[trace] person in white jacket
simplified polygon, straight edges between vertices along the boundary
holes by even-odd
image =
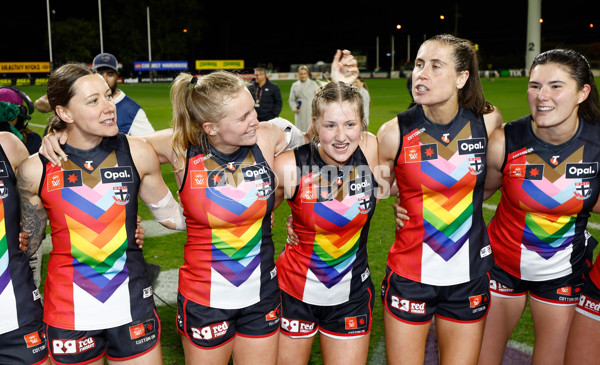
[[[310,79],[309,71],[307,66],[301,65],[298,70],[299,80],[293,83],[290,91],[289,100],[290,107],[295,113],[295,124],[302,132],[306,132],[311,123],[311,106],[312,100],[319,86],[314,80]]]

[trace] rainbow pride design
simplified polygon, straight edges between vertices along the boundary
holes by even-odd
[[[334,286],[353,268],[352,264],[356,261],[356,253],[359,247],[359,240],[368,216],[361,211],[357,197],[348,195],[341,202],[335,199],[326,202],[314,203],[314,221],[316,232],[309,268],[328,289]]]
[[[125,205],[116,204],[114,197],[113,186],[120,186],[120,183],[108,184],[103,184],[99,178],[95,179],[89,177],[83,179],[83,185],[75,187],[65,188],[60,190],[64,206],[62,207],[70,238],[73,269],[73,283],[102,303],[106,302],[128,277],[129,273],[125,263],[127,258],[126,251],[128,244],[125,224],[126,212]],[[116,163],[111,165],[102,167],[115,167]],[[95,173],[101,169],[97,168]]]
[[[473,208],[473,192],[475,188],[477,176],[471,173],[469,159],[470,155],[459,155],[458,151],[452,151],[448,148],[438,145],[439,154],[437,159],[420,162],[421,170],[420,178],[422,183],[423,199],[423,214],[424,234],[423,241],[435,252],[446,261],[450,260],[463,246],[467,242],[472,224]]]
[[[6,235],[5,219],[4,204],[2,199],[0,199],[0,295],[11,281],[11,277],[9,267],[9,258],[8,243]]]
[[[529,250],[536,252],[545,259],[549,259],[557,252],[571,245],[574,239],[576,218],[577,214],[581,209],[583,202],[574,195],[575,185],[580,179],[566,179],[564,175],[552,182],[546,175],[540,180],[523,180],[521,187],[523,192],[520,196],[520,201],[522,208],[525,212],[545,212],[543,213],[526,213],[524,222],[522,242]],[[565,212],[575,212],[571,215],[564,215]],[[548,164],[544,170],[551,170]]]
[[[209,224],[212,229],[212,267],[232,284],[238,286],[244,283],[260,264],[260,252],[262,240],[262,226],[266,211],[266,200],[261,199],[257,187],[261,183],[256,181],[244,181],[240,179],[238,186],[226,185],[216,188],[209,188],[205,189],[210,208],[207,212]],[[230,181],[237,176],[233,175],[227,180]],[[236,174],[240,173],[239,168]]]

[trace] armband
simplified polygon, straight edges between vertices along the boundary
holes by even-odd
[[[173,196],[169,190],[166,195],[156,204],[147,204],[147,206],[154,217],[159,223],[162,222],[169,221],[175,224],[175,229],[180,231],[186,230],[186,225],[182,207],[176,202]]]

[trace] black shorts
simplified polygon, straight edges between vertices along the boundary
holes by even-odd
[[[43,322],[41,318],[25,325],[15,330],[6,333],[0,334],[0,364],[38,364],[44,362],[48,357],[47,341]]]
[[[302,338],[314,336],[317,330],[328,336],[340,339],[347,338],[355,338],[368,334],[371,328],[374,299],[374,286],[370,279],[369,286],[362,290],[353,292],[348,301],[338,305],[324,306],[308,304],[282,291],[282,308],[281,329],[283,334],[295,338]]]
[[[58,364],[85,364],[101,358],[105,356],[111,360],[120,361],[132,359],[143,355],[151,351],[160,342],[160,320],[155,309],[141,318],[124,325],[108,329],[87,331],[66,330],[50,326],[46,327],[50,352],[53,361]]]
[[[471,323],[480,321],[485,317],[489,308],[489,278],[487,274],[468,282],[454,285],[444,286],[429,285],[407,279],[396,274],[386,267],[386,275],[383,281],[381,294],[384,307],[398,320],[412,324],[421,324],[430,322],[434,316],[457,322]]]
[[[581,273],[574,273],[560,278],[543,281],[530,281],[520,279],[508,273],[495,264],[490,273],[490,291],[493,296],[509,298],[521,297],[529,293],[531,297],[539,301],[555,305],[573,305],[578,302],[583,283],[583,278]]]
[[[236,334],[245,337],[267,337],[276,333],[279,328],[281,304],[279,290],[277,292],[253,305],[239,309],[223,309],[207,307],[194,302],[186,298],[178,292],[178,305],[177,320],[178,332],[198,347],[206,349],[219,347],[233,339]]]

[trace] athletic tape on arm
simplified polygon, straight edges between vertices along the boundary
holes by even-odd
[[[152,204],[147,204],[150,211],[156,220],[159,222],[169,221],[175,223],[175,230],[186,230],[185,218],[183,214],[183,210],[174,198],[169,190],[167,193],[156,205]]]

